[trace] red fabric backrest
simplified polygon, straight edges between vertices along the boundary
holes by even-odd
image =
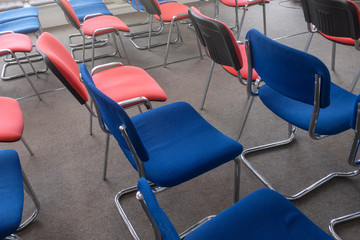
[[[85,87],[82,83],[80,78],[78,66],[69,52],[54,36],[49,33],[45,32],[37,39],[36,45],[36,49],[41,53],[44,58],[45,62],[52,71],[59,79],[68,89],[81,104],[83,104],[88,101],[88,95],[87,91]]]

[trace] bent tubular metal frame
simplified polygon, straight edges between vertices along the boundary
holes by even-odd
[[[34,210],[30,217],[23,221],[18,228],[17,231],[18,232],[22,230],[35,220],[39,213],[40,209],[40,204],[30,183],[24,171],[22,170],[23,179],[24,189],[27,193],[33,202],[34,204],[35,209]]]
[[[358,114],[355,132],[355,136],[353,142],[348,158],[350,165],[358,167],[356,170],[347,172],[334,172],[329,174],[297,193],[292,195],[283,195],[289,200],[295,200],[300,198],[320,186],[332,179],[336,177],[352,177],[358,175],[360,170],[356,163],[359,163],[355,159],[359,143],[360,131],[360,118],[359,120],[360,112],[360,107],[358,107]],[[296,132],[296,127],[288,123],[288,138],[284,140],[250,148],[244,150],[241,155],[241,158],[243,162],[262,183],[269,188],[273,190],[277,191],[269,181],[258,171],[252,165],[247,158],[248,154],[277,147],[282,146],[289,144],[294,140]],[[325,135],[319,135],[315,133],[316,125],[318,117],[320,107],[320,98],[321,80],[321,76],[315,75],[315,81],[314,106],[311,120],[309,128],[309,136],[315,140],[319,140],[327,136]],[[245,41],[248,60],[248,65],[249,69],[252,69],[249,41]],[[257,95],[252,92],[250,86],[252,74],[248,74],[248,94],[253,97]],[[249,97],[250,108],[253,101]]]
[[[115,199],[115,203],[118,211],[123,220],[132,236],[134,240],[138,240],[140,239],[137,234],[134,228],[126,214],[121,204],[121,199],[128,194],[132,194],[137,192],[137,186],[133,186],[122,190],[116,194]],[[145,177],[145,171],[144,166],[137,154],[135,150],[127,133],[126,127],[122,125],[119,128],[126,142],[130,149],[135,160],[138,171],[139,178]],[[234,159],[235,166],[234,167],[234,202],[238,202],[240,193],[240,164],[241,160],[238,157]],[[152,190],[155,194],[166,190],[170,188],[162,187],[158,186],[152,183],[150,183]],[[190,232],[189,230],[196,228],[197,225],[194,225],[183,233],[179,235],[184,237]],[[210,220],[213,216],[210,216],[201,221],[199,221],[204,223],[205,219]],[[148,211],[146,209],[145,211],[149,218]],[[148,219],[152,222],[151,218]],[[152,221],[153,226],[154,225]]]
[[[352,220],[359,218],[360,218],[360,212],[356,212],[351,214],[349,214],[338,218],[332,219],[329,225],[329,229],[331,233],[336,240],[342,240],[335,231],[335,225]]]

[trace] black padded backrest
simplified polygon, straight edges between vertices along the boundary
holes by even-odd
[[[161,15],[160,6],[157,0],[139,0],[140,2],[144,7],[146,12],[148,12],[150,14],[155,14],[160,16]]]
[[[196,31],[202,44],[207,48],[208,53],[212,60],[219,64],[233,67],[237,70],[240,70],[242,66],[241,54],[236,40],[232,32],[226,25],[219,21],[212,19],[201,14],[199,10],[192,6],[189,10],[189,16],[192,21]]]
[[[301,0],[302,2],[303,9],[305,21],[314,25],[318,30],[327,35],[339,37],[348,37],[354,39],[360,39],[360,28],[359,9],[355,3],[347,0]]]

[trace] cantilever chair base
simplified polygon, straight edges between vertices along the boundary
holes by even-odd
[[[137,186],[133,186],[128,188],[124,189],[117,193],[115,197],[115,203],[119,213],[127,227],[132,236],[134,240],[138,240],[140,239],[137,234],[131,222],[125,212],[124,209],[121,204],[121,200],[124,196],[135,193],[138,191]],[[239,201],[240,187],[240,161],[239,157],[234,159],[235,164],[234,173],[234,201],[235,203]],[[189,233],[195,228],[201,225],[215,216],[214,214],[203,219],[193,226],[183,232],[183,233],[179,235],[182,236],[181,239],[187,235]],[[158,186],[152,183],[150,183],[150,187],[151,186],[154,193],[159,193],[168,189],[170,188],[162,187]]]
[[[340,217],[336,218],[332,220],[331,221],[329,225],[329,229],[334,238],[338,240],[342,240],[341,239],[335,231],[335,225],[352,220],[359,218],[360,218],[360,212],[357,212],[350,214]]]
[[[258,171],[256,170],[246,157],[248,154],[253,153],[286,145],[291,143],[295,138],[296,131],[296,127],[289,126],[289,138],[284,140],[272,143],[245,149],[241,155],[241,159],[246,166],[264,185],[273,190],[277,191],[273,185]],[[360,171],[359,167],[357,170],[346,172],[335,172],[331,173],[312,184],[306,188],[295,194],[291,195],[283,195],[289,200],[294,200],[298,199],[302,197],[323,184],[336,177],[353,177],[358,175]]]
[[[6,76],[6,69],[9,67],[13,65],[18,65],[18,63],[14,61],[10,62],[6,62],[3,66],[3,68],[1,74],[1,79],[4,80],[10,80],[22,77],[26,77],[24,73],[15,74],[10,76]],[[43,69],[37,69],[34,71],[28,71],[25,73],[29,76],[33,75],[37,75],[39,73],[43,73],[47,72],[48,68],[46,67]],[[43,59],[40,57],[36,59],[31,59],[31,63],[38,61],[40,61]],[[21,61],[22,64],[26,63],[30,63],[27,61]],[[21,59],[19,58],[18,58],[19,60]]]

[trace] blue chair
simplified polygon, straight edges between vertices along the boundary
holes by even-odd
[[[235,178],[234,197],[235,201],[239,201],[239,193],[240,167],[238,157],[242,151],[242,145],[221,133],[200,116],[187,102],[176,102],[142,113],[131,118],[125,112],[122,107],[98,90],[83,63],[80,68],[83,80],[88,90],[99,110],[102,120],[116,139],[122,150],[134,169],[138,171],[139,177],[144,177],[155,185],[163,188],[173,187],[196,177],[234,159],[235,163]],[[136,190],[136,186],[121,190],[115,198],[119,213],[123,218],[133,237],[137,240],[137,235],[126,215],[120,203],[121,197]]]
[[[17,239],[14,233],[23,229],[29,225],[30,223],[34,221],[38,214],[40,205],[30,184],[20,164],[19,156],[15,150],[6,149],[8,150],[0,150],[0,194],[1,198],[0,203],[0,240],[11,236],[11,239]],[[21,223],[24,199],[24,189],[28,194],[33,202],[34,202],[35,208],[31,216]]]
[[[138,192],[136,196],[145,210],[154,230],[157,239],[176,240],[184,239],[187,240],[203,240],[207,239],[230,240],[242,239],[255,240],[303,240],[305,239],[327,240],[334,239],[317,226],[290,202],[275,191],[268,189],[261,189],[254,192],[208,221],[204,221],[190,228],[179,236],[170,220],[161,208],[147,181],[142,177],[138,182]]]
[[[73,7],[77,7],[86,5],[97,4],[102,3],[103,4],[105,3],[101,0],[69,0],[69,2],[72,6]]]
[[[301,197],[335,177],[350,177],[358,175],[360,161],[355,159],[359,141],[360,118],[359,103],[360,97],[353,94],[331,82],[328,68],[317,58],[304,52],[283,45],[268,38],[256,30],[252,29],[247,34],[246,46],[249,66],[256,70],[264,84],[260,85],[257,93],[248,85],[248,92],[252,98],[258,95],[265,106],[290,125],[288,139],[281,141],[247,149],[242,154],[242,159],[246,166],[269,188],[275,189],[266,178],[257,171],[247,158],[248,154],[288,144],[292,142],[295,137],[296,127],[308,131],[310,137],[315,140],[320,140],[326,136],[339,134],[352,128],[356,131],[348,158],[349,165],[354,166],[355,170],[347,172],[337,172],[331,173],[298,193],[286,197],[293,200]]]

